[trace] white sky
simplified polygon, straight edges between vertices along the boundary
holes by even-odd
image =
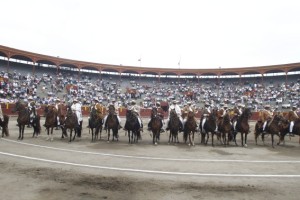
[[[150,67],[169,68],[179,68],[178,63],[181,58],[180,68],[219,68],[257,66],[300,62],[300,1],[294,0],[205,0],[96,0],[0,0],[1,9],[0,44],[14,48],[59,57],[85,61],[110,64]],[[137,61],[141,56],[142,62]]]

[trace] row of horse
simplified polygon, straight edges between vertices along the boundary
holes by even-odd
[[[241,115],[236,120],[236,127],[234,130],[229,114],[227,114],[220,120],[217,116],[217,111],[213,111],[207,118],[202,129],[200,120],[199,127],[201,135],[201,144],[207,144],[210,137],[212,146],[214,146],[214,136],[216,135],[223,145],[228,145],[231,140],[237,145],[236,138],[237,134],[241,132],[241,138],[242,146],[247,146],[247,136],[250,131],[249,120],[251,116],[251,110],[246,108]],[[76,135],[80,137],[82,128],[78,123],[76,114],[72,112],[71,108],[66,109],[66,113],[58,112],[54,106],[48,106],[45,110],[45,127],[47,131],[48,139],[53,140],[53,129],[57,126],[58,120],[61,125],[62,133],[62,138],[68,137],[67,131],[69,130],[70,142],[75,139]],[[254,132],[256,143],[260,135],[264,143],[265,134],[270,134],[272,139],[272,145],[274,148],[274,134],[280,137],[278,144],[284,141],[284,137],[288,131],[289,123],[280,113],[276,113],[264,131],[262,131],[262,122],[257,122],[255,126],[255,132]],[[33,137],[41,133],[40,116],[36,115],[30,123],[30,113],[24,104],[17,102],[14,111],[18,112],[19,139],[23,140],[24,134],[24,129],[26,125],[31,124],[34,130]],[[125,128],[127,131],[129,143],[134,143],[141,139],[141,134],[137,116],[132,112],[129,109],[126,114],[126,119]],[[98,140],[101,136],[103,125],[103,117],[99,116],[95,108],[91,107],[88,125],[90,131],[92,135],[92,142]],[[190,145],[195,145],[194,136],[198,129],[194,114],[193,112],[188,112],[183,132],[183,140]],[[110,137],[112,132],[112,140],[119,140],[118,127],[118,121],[115,113],[114,106],[109,106],[108,116],[106,122],[108,136],[106,141],[110,141]],[[169,139],[169,143],[179,143],[178,135],[181,130],[180,120],[175,111],[171,109],[169,124],[170,130]],[[152,134],[153,142],[156,146],[160,139],[161,123],[161,119],[157,112],[157,108],[153,108],[151,114],[151,122],[150,126]],[[0,120],[0,126],[2,126],[2,136],[8,135],[8,125],[9,117],[4,114],[4,121]],[[295,122],[294,131],[294,135],[300,135],[300,120]],[[72,136],[73,131],[76,133]]]

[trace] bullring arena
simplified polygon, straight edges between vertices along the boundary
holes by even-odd
[[[259,138],[258,146],[254,140],[254,128],[255,120],[250,121],[251,132],[248,136],[248,148],[241,147],[240,133],[237,137],[238,147],[232,143],[226,148],[217,141],[215,147],[211,147],[211,141],[206,145],[200,144],[200,139],[197,133],[195,137],[196,146],[188,146],[182,142],[182,134],[179,135],[180,144],[168,144],[168,132],[163,133],[157,146],[153,145],[150,133],[144,128],[141,141],[136,144],[128,144],[128,138],[123,130],[119,132],[120,137],[118,142],[106,142],[107,134],[103,131],[101,140],[91,143],[91,136],[87,128],[87,116],[84,117],[82,137],[70,143],[65,139],[61,139],[61,130],[55,130],[53,142],[46,140],[47,136],[44,128],[38,138],[32,138],[32,128],[25,128],[25,136],[23,141],[18,140],[18,129],[15,115],[11,115],[8,128],[10,133],[9,137],[2,137],[0,141],[1,193],[1,199],[87,199],[299,199],[300,192],[298,188],[300,177],[299,169],[300,165],[299,155],[300,151],[298,136],[285,139],[285,144],[272,148],[270,137],[267,137],[264,146]],[[60,66],[84,68],[84,64],[90,68],[91,63],[80,62],[36,54],[1,46],[0,51],[2,56],[12,59],[21,59],[32,64],[26,64],[28,71],[37,73],[35,67],[42,67],[37,63]],[[108,74],[101,75],[101,71],[132,72],[131,67],[107,66],[99,64],[100,75],[106,78]],[[277,70],[286,72],[299,70],[299,65],[293,64],[282,66],[272,66],[272,73]],[[254,69],[241,69],[238,75],[242,75],[244,70],[267,73],[268,66]],[[3,104],[3,113],[10,112],[9,104]],[[9,68],[15,64],[4,61],[4,68]],[[230,73],[226,70],[222,72],[215,70],[217,76]],[[196,82],[201,82],[200,72],[196,76]],[[135,69],[139,74],[143,74],[143,69]],[[149,118],[144,116],[143,120],[145,125]],[[41,117],[41,124],[44,124],[45,117]],[[44,70],[53,71],[53,68],[44,68]],[[157,79],[152,77],[144,77],[148,79]],[[126,118],[122,117],[123,124]],[[179,69],[178,74],[183,74]],[[165,73],[159,71],[159,75]],[[275,137],[276,143],[279,137]],[[140,80],[138,75],[136,81]],[[288,79],[287,74],[284,80]]]

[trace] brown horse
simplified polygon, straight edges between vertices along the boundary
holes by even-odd
[[[9,136],[8,124],[9,122],[9,116],[5,114],[3,114],[3,119],[4,120],[0,119],[0,125],[2,129],[2,137],[7,136]]]
[[[201,137],[201,144],[203,144],[207,145],[209,137],[209,133],[211,133],[212,139],[212,146],[214,146],[214,135],[218,133],[216,132],[217,126],[217,112],[216,110],[212,110],[212,111],[207,118],[204,124],[203,129],[203,131],[201,125],[202,125],[203,117],[200,122]],[[206,137],[206,141],[205,139]]]
[[[63,134],[66,135],[67,135],[67,130],[71,131],[70,132],[70,138],[69,142],[74,141],[77,134],[78,128],[79,128],[78,121],[76,114],[74,112],[73,113],[70,105],[69,107],[68,105],[66,118],[63,125]],[[72,133],[74,129],[74,136],[72,140]]]
[[[117,142],[119,137],[118,135],[118,120],[116,115],[115,114],[115,109],[113,105],[110,105],[108,109],[109,113],[106,121],[107,127],[108,137],[107,142],[111,141],[110,140],[110,131],[112,130],[113,135],[112,136],[112,137],[113,142],[116,137]]]
[[[102,124],[103,119],[97,114],[97,111],[94,106],[90,108],[90,117],[88,122],[89,124],[89,129],[91,130],[92,134],[92,140],[91,142],[98,140],[98,135],[100,131],[100,141],[101,139],[102,126],[103,122]]]
[[[68,137],[68,134],[67,136],[66,132],[63,131],[64,129],[63,125],[64,125],[66,118],[68,106],[67,106],[63,104],[59,104],[58,106],[57,115],[59,123],[62,130],[62,135],[61,138]]]
[[[40,116],[38,115],[34,118],[32,123],[30,123],[30,113],[26,106],[19,101],[17,101],[15,105],[15,108],[11,111],[16,112],[18,112],[18,116],[17,121],[19,128],[19,135],[18,139],[21,140],[23,140],[24,136],[24,130],[26,125],[32,124],[34,130],[33,135],[33,137],[38,135],[40,132]],[[34,112],[34,111],[35,110],[31,111]]]
[[[228,113],[226,113],[224,117],[220,120],[219,119],[218,130],[221,134],[222,140],[223,145],[229,145],[229,143],[232,133],[232,127],[230,117]]]
[[[176,112],[175,109],[171,109],[169,119],[170,119],[169,122],[170,133],[169,138],[169,142],[167,143],[170,143],[172,137],[172,142],[173,144],[173,141],[179,143],[178,134],[180,127],[180,122],[181,124],[179,117],[178,117]]]
[[[46,128],[48,137],[47,140],[49,140],[50,139],[49,136],[49,132],[51,133],[51,141],[53,141],[53,128],[56,127],[57,123],[57,110],[55,106],[54,105],[50,105],[45,108],[45,117],[46,117],[45,121],[45,125],[44,125]]]
[[[282,122],[283,123],[279,126],[281,127],[280,132],[281,130],[280,140],[278,144],[278,145],[282,142],[284,142],[284,139],[287,134],[288,132],[289,134],[290,123],[287,119],[283,119]],[[295,136],[296,135],[300,136],[300,123],[300,119],[298,119],[294,121],[294,126],[292,132]],[[299,145],[300,143],[300,137],[299,138]]]
[[[250,128],[249,124],[249,120],[252,114],[250,108],[245,108],[245,109],[241,115],[237,118],[236,131],[234,134],[234,138],[233,138],[235,142],[236,146],[238,146],[236,141],[236,137],[237,133],[241,133],[241,140],[242,146],[247,147],[247,136],[249,132]],[[245,140],[244,138],[245,135]]]
[[[153,134],[153,144],[156,145],[160,138],[160,131],[162,126],[161,122],[161,118],[158,114],[157,109],[156,107],[153,107],[151,113],[151,125],[150,123],[151,130]]]
[[[265,135],[270,134],[271,134],[272,146],[274,149],[274,135],[276,135],[280,138],[281,127],[281,123],[282,123],[284,119],[282,115],[280,113],[276,113],[278,114],[275,114],[271,121],[269,123],[266,127],[265,132],[262,131],[262,126],[264,124],[260,121],[257,122],[255,126],[255,134],[254,132],[256,144],[257,146],[257,138],[258,138],[260,134],[263,142],[263,144],[265,144],[265,140],[264,139]]]
[[[187,115],[187,120],[184,127],[184,140],[186,144],[187,141],[187,137],[189,137],[189,144],[187,145],[191,146],[190,145],[194,146],[195,145],[194,142],[194,135],[196,131],[197,126],[195,118],[195,113],[190,111]]]

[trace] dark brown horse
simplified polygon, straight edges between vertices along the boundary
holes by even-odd
[[[140,125],[139,124],[137,115],[132,111],[127,109],[126,118],[125,128],[128,132],[129,143],[137,143],[140,137],[141,137],[139,129],[140,129]]]
[[[53,105],[48,105],[45,109],[45,115],[46,119],[45,120],[45,125],[44,125],[46,128],[48,137],[47,140],[49,140],[53,141],[53,128],[56,127],[57,123],[57,110],[55,106]],[[51,135],[49,138],[49,133],[49,131]]]
[[[33,137],[38,135],[39,134],[41,129],[40,126],[40,116],[38,115],[34,118],[32,123],[30,123],[30,113],[28,109],[26,108],[25,104],[23,104],[19,101],[17,101],[15,105],[15,108],[11,111],[16,112],[18,112],[18,116],[17,121],[19,128],[19,135],[18,139],[21,140],[23,140],[24,136],[24,132],[25,126],[30,124],[32,125],[34,130],[33,135]],[[31,111],[34,112],[34,110]]]
[[[7,136],[9,136],[8,124],[9,122],[9,116],[5,114],[3,114],[3,119],[4,120],[0,119],[0,125],[2,129],[2,137]]]
[[[195,145],[194,142],[194,135],[196,131],[197,126],[195,118],[195,116],[194,112],[189,112],[187,115],[187,120],[184,127],[184,140],[186,144],[187,140],[187,137],[189,137],[189,144],[187,145],[191,146],[190,145],[194,146]]]
[[[110,132],[111,130],[113,134],[112,137],[113,142],[116,137],[117,142],[119,137],[118,135],[118,121],[117,117],[115,113],[115,109],[113,105],[110,105],[108,109],[109,113],[106,121],[107,127],[108,137],[107,142],[111,141],[110,140]]]
[[[158,114],[157,109],[156,107],[153,107],[151,113],[151,123],[150,125],[153,136],[153,144],[156,145],[160,138],[160,131],[162,126],[161,122],[161,118]]]
[[[266,125],[265,132],[262,131],[262,127],[263,123],[260,121],[257,122],[255,126],[255,134],[254,132],[256,144],[257,146],[257,138],[258,138],[260,134],[263,142],[264,145],[265,143],[265,135],[271,134],[272,146],[274,149],[274,135],[276,135],[280,138],[281,127],[281,123],[282,123],[284,119],[282,115],[279,113],[278,113],[274,115],[274,116],[267,126]]]
[[[237,133],[241,133],[241,140],[242,146],[247,147],[247,136],[249,132],[250,128],[249,124],[249,120],[252,114],[250,108],[245,108],[245,109],[241,115],[237,118],[236,131],[234,134],[234,138],[233,138],[237,147],[236,137]]]
[[[76,114],[73,112],[72,111],[71,107],[69,106],[67,110],[66,118],[63,125],[63,134],[66,135],[67,135],[67,130],[71,131],[70,132],[70,137],[69,142],[74,141],[78,131],[79,127],[78,120]],[[74,136],[72,140],[72,133],[74,130]]]
[[[91,130],[92,134],[92,140],[91,142],[98,140],[98,136],[100,131],[100,139],[101,141],[101,136],[103,120],[97,113],[97,111],[93,105],[90,109],[90,115],[88,123],[89,123],[89,129]]]
[[[68,137],[68,135],[67,135],[65,131],[64,133],[64,125],[66,118],[68,108],[69,107],[63,104],[59,104],[58,107],[57,115],[58,119],[57,121],[58,121],[62,130],[62,134],[61,138]]]
[[[221,134],[222,140],[223,145],[229,145],[230,138],[232,138],[232,127],[230,117],[228,113],[226,113],[224,117],[220,120],[219,119],[218,130]]]
[[[201,144],[203,144],[207,145],[209,137],[209,133],[211,133],[212,141],[212,146],[214,146],[214,135],[218,133],[216,132],[217,126],[217,112],[216,110],[212,110],[212,111],[207,118],[204,124],[203,129],[203,131],[201,126],[202,124],[202,122],[203,118],[200,122],[201,137]],[[206,137],[206,141],[205,139]]]
[[[176,112],[175,109],[171,109],[169,119],[170,119],[169,122],[170,133],[169,138],[169,144],[171,140],[172,137],[172,143],[175,142],[179,143],[178,134],[180,127],[180,122],[181,124],[179,117],[178,117]]]
[[[280,126],[281,135],[280,136],[280,140],[278,144],[278,145],[282,142],[284,142],[284,139],[287,134],[288,132],[289,134],[290,123],[287,119],[283,119],[285,120],[282,120],[282,124]],[[300,136],[300,123],[300,119],[298,119],[294,121],[294,126],[292,132],[295,136],[296,135]],[[299,138],[299,145],[300,143],[300,137]]]

